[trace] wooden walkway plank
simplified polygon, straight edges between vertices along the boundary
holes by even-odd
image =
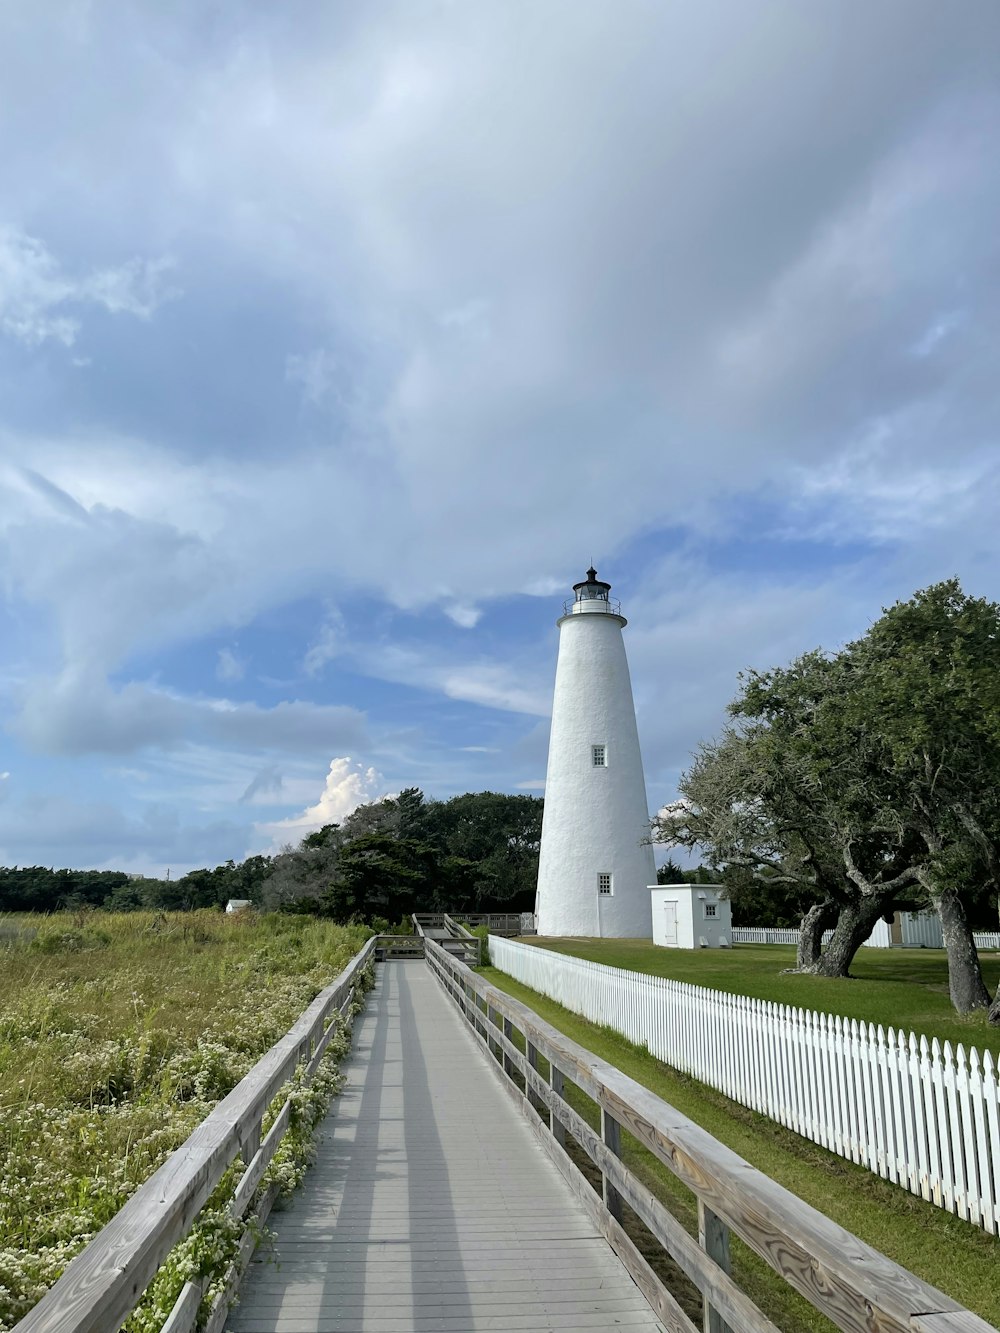
[[[346,1086],[321,1130],[317,1162],[285,1211],[272,1213],[273,1253],[263,1246],[247,1274],[240,1299],[225,1327],[232,1333],[528,1333],[573,1329],[663,1330],[631,1278],[485,1065],[485,1057],[424,964],[387,961],[355,1031],[355,1049],[345,1064]]]

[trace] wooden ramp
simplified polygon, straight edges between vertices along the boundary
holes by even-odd
[[[317,1163],[287,1209],[270,1217],[275,1243],[258,1251],[226,1326],[233,1333],[469,1333],[476,1330],[663,1329],[648,1304],[487,1067],[484,1055],[423,962],[387,962],[355,1031],[354,1053],[345,1064],[346,1084],[322,1130]]]

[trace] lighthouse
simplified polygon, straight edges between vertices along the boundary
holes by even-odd
[[[655,864],[650,840],[647,801],[631,685],[622,632],[627,622],[610,593],[610,586],[590,567],[585,580],[576,584],[557,624],[560,633],[546,781],[536,903],[538,935],[602,937],[652,937],[650,886],[655,884]]]

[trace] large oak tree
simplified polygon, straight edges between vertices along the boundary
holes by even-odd
[[[785,669],[746,673],[730,712],[734,720],[719,740],[701,748],[681,785],[683,800],[655,820],[654,836],[675,846],[701,846],[716,866],[749,869],[799,886],[805,911],[799,953],[801,969],[842,976],[878,917],[917,894],[933,904],[942,922],[953,1004],[962,1013],[990,1004],[965,909],[972,897],[1000,878],[1000,605],[965,595],[953,579],[936,585],[885,611],[867,634],[835,654],[808,652]],[[834,937],[824,953],[819,952],[822,930],[833,924]],[[1000,1000],[990,1016],[1000,1022]]]

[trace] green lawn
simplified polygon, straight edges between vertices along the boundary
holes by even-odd
[[[762,1171],[859,1237],[994,1324],[1000,1324],[1000,1243],[997,1239],[747,1109],[693,1079],[676,1072],[608,1029],[599,1028],[492,968],[481,970],[494,985],[516,997],[575,1041],[611,1063],[675,1107]],[[785,1333],[818,1333],[832,1326],[742,1245],[734,1243],[734,1274],[742,1287]],[[624,1156],[630,1167],[693,1234],[698,1234],[694,1198],[653,1155],[627,1135],[623,1135]],[[569,1099],[594,1124],[593,1103],[567,1084]],[[781,950],[748,948],[747,952],[780,962]],[[635,943],[611,946],[618,952],[639,951]],[[706,960],[702,954],[685,958],[688,963]]]
[[[1000,1029],[987,1024],[985,1011],[964,1019],[956,1014],[949,999],[947,965],[944,950],[914,949],[898,950],[862,948],[856,956],[849,979],[830,979],[783,972],[795,964],[795,947],[740,944],[729,950],[682,950],[659,947],[647,940],[554,939],[529,937],[521,942],[610,965],[702,986],[888,1026],[994,1052],[1000,1058]],[[1000,951],[981,955],[985,980],[992,993],[1000,982]]]

